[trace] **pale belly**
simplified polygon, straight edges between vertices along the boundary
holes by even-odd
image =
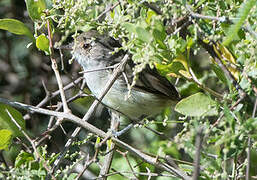
[[[129,95],[127,85],[121,85],[119,81],[116,81],[111,88],[102,101],[106,105],[111,108],[118,111],[132,119],[137,119],[143,116],[145,117],[148,116],[155,115],[161,112],[165,107],[174,105],[176,103],[169,99],[164,96],[158,95],[144,91],[140,91],[133,87]],[[99,98],[107,82],[102,80],[107,78],[106,76],[110,77],[111,75],[107,73],[99,75],[99,73],[95,72],[89,75],[85,74],[85,78],[87,82],[88,87],[97,98]],[[102,77],[105,76],[105,78]]]

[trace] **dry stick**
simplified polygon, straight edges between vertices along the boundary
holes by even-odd
[[[240,18],[231,18],[224,16],[220,17],[210,16],[203,15],[196,13],[193,12],[191,7],[188,5],[186,6],[192,18],[193,16],[193,18],[206,19],[216,21],[223,23],[233,24],[234,19],[235,20],[237,20]],[[248,25],[246,25],[241,28],[243,29],[249,33],[253,38],[257,39],[257,33]]]
[[[200,179],[199,178],[200,172],[200,156],[202,144],[203,138],[203,130],[204,129],[200,128],[197,133],[195,147],[196,145],[196,153],[194,163],[194,169],[193,178],[191,179],[196,180]]]
[[[35,144],[31,138],[29,136],[17,122],[8,110],[9,109],[4,110],[6,111],[8,115],[16,126],[18,127],[19,131],[23,132],[22,133],[30,143],[34,151],[36,157],[36,161],[40,161],[39,160],[43,162],[43,165],[44,167],[54,180],[56,180],[56,179],[52,173],[50,173],[50,170],[47,165],[44,159],[41,158],[36,148]]]
[[[240,97],[229,109],[231,110],[235,109],[236,106],[245,98],[246,94],[242,94],[244,95]],[[216,126],[217,126],[220,121],[224,116],[224,113],[222,112],[219,117],[215,122],[215,123],[212,124],[211,129]]]
[[[92,104],[83,118],[83,121],[88,121],[88,119],[92,116],[98,105],[102,100],[107,93],[111,87],[112,85],[118,77],[118,75],[122,72],[127,61],[129,56],[126,54],[123,58],[119,66],[114,71],[112,76],[107,83],[101,95],[98,100],[95,100]],[[58,168],[62,158],[63,158],[67,151],[73,141],[73,139],[77,136],[81,129],[81,127],[77,127],[73,132],[71,136],[67,142],[66,143],[64,148],[62,152],[59,156],[54,163],[52,170],[54,173],[57,168]]]
[[[220,94],[205,86],[198,80],[193,71],[189,66],[189,72],[193,80],[193,82],[195,82],[198,86],[200,88],[208,92],[212,95],[220,99],[223,99],[223,95]],[[189,81],[191,80],[189,79],[188,79]]]
[[[69,113],[71,112],[69,108],[68,107],[68,106],[65,95],[63,88],[63,86],[60,74],[58,70],[58,66],[56,60],[53,56],[52,53],[54,52],[53,49],[52,37],[51,34],[52,34],[50,24],[48,18],[47,21],[48,36],[49,40],[50,53],[50,57],[52,64],[52,68],[55,74],[58,85],[60,92],[61,98],[63,105],[63,110],[65,113]]]
[[[124,152],[117,150],[117,152],[119,152],[126,160],[129,166],[131,171],[135,178],[136,179],[138,180],[138,177],[136,175],[135,171],[134,171],[132,166],[130,162],[129,161],[128,157],[127,156],[128,151]]]
[[[136,174],[142,176],[148,176],[157,177],[161,176],[166,177],[174,177],[172,178],[176,177],[174,175],[164,174],[159,173],[143,172],[133,172]],[[126,174],[131,174],[131,172],[129,171],[120,171],[118,172],[113,169],[112,168],[113,172],[114,170],[115,172],[110,173],[105,176],[111,176],[119,174],[121,175]],[[100,179],[98,178],[93,178],[96,179]]]
[[[229,79],[230,81],[231,79],[232,83],[236,89],[237,90],[239,91],[239,95],[242,96],[244,96],[246,94],[237,82],[233,75],[231,73],[227,68],[222,62],[218,56],[215,52],[213,46],[212,46],[208,44],[203,41],[201,40],[203,39],[198,39],[198,41],[202,46],[211,56],[218,65]],[[215,46],[217,45],[215,44],[214,44]]]
[[[44,136],[48,134],[53,131],[57,128],[58,128],[60,124],[56,123],[55,125],[51,127],[52,126],[48,126],[48,129],[44,132],[41,134]],[[79,99],[82,95],[80,91],[79,93],[72,97],[67,100],[67,104],[68,103],[77,99],[78,97]],[[55,111],[59,111],[61,109],[62,105],[63,104],[59,104],[57,108],[56,107]],[[56,117],[52,116],[51,119]],[[39,144],[40,143],[37,143],[37,147]],[[64,132],[64,134],[68,134],[66,133]],[[42,138],[45,139],[44,137]]]
[[[85,78],[84,80],[82,77],[80,78],[75,81],[72,82],[63,88],[65,89],[63,90],[70,89],[68,88],[78,85],[76,84],[83,79],[82,85],[81,85],[80,92],[83,90],[81,90],[84,86],[85,85],[84,81],[85,83]],[[52,126],[54,119],[54,117],[51,117],[48,124],[47,129],[50,129]],[[54,97],[59,94],[60,91],[58,91],[60,90],[56,91],[53,93],[52,94],[50,98]],[[68,103],[71,101],[73,101],[71,97],[70,99],[67,100],[67,104]],[[59,107],[60,107],[61,109],[62,105],[61,103]],[[54,110],[57,111],[59,110],[57,106],[57,109]],[[78,80],[79,80],[78,82],[77,80]]]
[[[72,97],[67,100],[67,103],[71,102],[77,99],[78,98],[79,98],[83,96],[83,92],[82,89],[84,88],[85,84],[85,78],[80,88],[80,90],[76,95]],[[49,121],[47,129],[49,129],[47,130],[51,129],[54,118],[55,117],[51,117]],[[55,110],[55,111],[59,111],[62,107],[62,103],[58,104],[56,109]]]
[[[96,158],[99,151],[98,152],[98,148],[94,155],[92,159],[90,161],[89,159],[89,155],[86,162],[83,168],[83,169],[78,175],[75,180],[78,180],[84,173],[89,166],[96,161]]]
[[[0,98],[0,102],[17,108],[35,112],[47,115],[54,116],[62,118],[67,121],[70,121],[77,124],[87,130],[103,138],[107,137],[109,135],[108,134],[92,125],[78,117],[72,114],[71,114],[60,112],[53,111],[41,108],[36,107],[29,105],[17,102],[13,102],[3,98]],[[137,149],[114,137],[112,137],[112,141],[118,146],[125,149],[137,157],[150,164],[158,168],[168,172],[182,178],[183,179],[187,180],[191,180],[191,179],[184,171],[178,170],[175,168],[164,162],[159,162],[161,161],[156,160],[156,158],[144,153],[141,151]]]
[[[228,20],[229,19],[224,16],[220,17],[210,16],[203,15],[196,13],[193,12],[191,6],[187,5],[186,4],[186,9],[189,11],[190,15],[194,18],[205,19],[217,21],[222,22],[232,22]]]
[[[101,19],[107,12],[111,11],[117,6],[120,4],[120,1],[119,1],[112,6],[107,9],[98,16],[95,20],[96,21]]]
[[[38,107],[42,107],[44,105],[50,100],[60,94],[60,90],[58,90],[52,93],[48,91],[46,91],[46,97],[37,105],[35,106]],[[80,77],[78,78],[64,87],[63,90],[65,91],[75,86],[73,85],[76,84],[80,82],[83,78],[84,77]],[[27,114],[22,118],[27,119],[31,118],[30,117],[30,116],[31,115]],[[47,93],[48,92],[50,93]]]
[[[248,140],[247,144],[248,148],[247,153],[247,159],[246,174],[246,178],[244,179],[249,180],[250,178],[250,166],[251,154],[250,156],[251,152],[251,138],[249,134],[248,136]],[[254,107],[252,115],[252,118],[254,118],[256,113],[257,103],[257,98],[256,98]]]
[[[248,180],[250,180],[250,164],[251,154],[250,156],[251,150],[251,140],[250,136],[248,136],[247,149],[248,147],[247,152],[247,159],[246,174],[245,179]]]
[[[116,144],[111,142],[109,145],[107,143],[106,153],[107,153],[104,158],[104,162],[102,168],[101,168],[99,176],[101,180],[106,180],[107,178],[106,174],[109,172],[113,157],[115,145]],[[118,130],[119,122],[119,116],[116,112],[112,112],[111,119],[110,131],[116,131]]]
[[[213,46],[210,45],[206,43],[200,38],[198,38],[198,41],[205,50],[211,55],[214,60],[222,70],[225,74],[232,82],[234,86],[239,92],[240,97],[245,97],[246,95],[246,94],[237,82],[233,75],[231,73],[227,68],[222,62],[221,60],[216,53],[213,47]],[[232,21],[227,18],[222,17],[222,18],[213,17],[205,16],[195,13],[190,9],[190,6],[187,6],[187,8],[189,12],[192,17],[202,18],[205,19],[205,18],[223,22],[224,21],[231,22],[232,24]],[[214,45],[216,46],[215,42]]]

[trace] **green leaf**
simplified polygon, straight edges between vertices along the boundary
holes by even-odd
[[[107,141],[107,145],[110,150],[112,144],[112,140],[110,139],[108,140]]]
[[[159,30],[155,29],[153,31],[153,36],[156,41],[160,46],[161,48],[166,49],[167,49],[167,48],[163,41],[164,41],[166,37],[166,33],[164,32],[160,32]]]
[[[220,80],[226,84],[227,84],[227,79],[225,75],[224,74],[224,73],[219,66],[215,64],[211,64],[211,67],[212,69]]]
[[[224,46],[226,46],[230,44],[235,38],[236,37],[238,32],[241,28],[248,15],[249,14],[251,9],[256,5],[256,0],[247,0],[242,6],[239,11],[239,15],[238,16],[239,20],[238,20],[230,27],[228,31],[228,35],[225,39],[223,43]]]
[[[153,22],[154,29],[156,29],[161,32],[162,32],[163,34],[164,32],[166,37],[166,34],[165,28],[162,21],[160,19],[156,18],[153,19],[154,23]]]
[[[148,10],[147,13],[146,21],[149,25],[151,22],[152,16],[156,16],[156,13],[154,11],[150,10]]]
[[[78,173],[72,173],[68,176],[67,180],[72,180],[76,179],[76,178],[78,175]]]
[[[34,38],[31,32],[27,26],[25,24],[18,20],[14,19],[0,19],[0,29],[6,30],[12,33],[19,35],[25,35],[32,39],[34,39]]]
[[[9,130],[7,129],[4,129],[0,130],[0,150],[4,150],[2,149],[8,150],[8,147],[11,142],[12,134],[13,133]]]
[[[139,39],[145,42],[150,43],[152,39],[152,37],[150,33],[150,32],[143,28],[139,26],[137,27],[136,28],[136,32],[138,39]]]
[[[34,161],[34,157],[33,154],[22,151],[16,158],[15,163],[15,167],[18,168],[22,165],[26,163],[30,163],[30,162]]]
[[[136,28],[134,24],[130,23],[124,23],[123,26],[129,33],[135,33],[136,32]]]
[[[182,65],[183,64],[177,61],[173,61],[173,62],[167,65],[161,64],[157,64],[155,65],[157,69],[161,75],[165,76],[168,75],[166,76],[176,77],[180,77],[180,75],[179,71],[181,70],[185,70],[184,66]]]
[[[40,36],[36,38],[36,47],[41,50],[47,52],[45,53],[50,54],[49,47],[49,39],[43,34],[40,35]]]
[[[95,145],[96,146],[101,142],[101,138],[99,137],[97,137]]]
[[[29,15],[30,16],[32,20],[41,20],[41,16],[43,15],[44,11],[46,8],[46,4],[45,0],[26,0],[26,5]]]
[[[25,130],[25,120],[23,118],[22,114],[18,111],[10,106],[0,103],[0,129],[7,129],[11,131],[15,137],[18,136],[23,136],[23,134],[22,134],[17,126],[12,120],[8,113],[9,112],[14,119],[19,125],[21,128]]]
[[[180,113],[187,116],[210,116],[217,115],[217,113],[216,102],[209,97],[204,94],[200,92],[183,99],[176,105],[175,110]]]

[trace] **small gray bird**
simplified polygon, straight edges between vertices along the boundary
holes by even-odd
[[[127,83],[133,81],[133,68],[134,64],[131,59],[130,59],[125,68],[126,79],[122,74],[115,82],[102,101],[102,103],[124,114],[133,120],[138,120],[143,117],[146,117],[158,114],[166,107],[175,105],[180,98],[180,96],[175,87],[164,77],[159,74],[156,69],[151,69],[148,65],[143,71],[138,74],[138,78],[135,85],[132,88],[129,95]],[[79,35],[76,39],[74,44],[72,53],[74,57],[83,68],[86,71],[91,71],[83,75],[85,79],[88,87],[98,99],[108,80],[112,75],[113,69],[105,68],[115,65],[121,61],[125,54],[122,50],[114,54],[112,53],[115,47],[120,47],[120,45],[117,41],[110,37],[105,35],[100,35],[97,31],[91,30],[92,31],[85,32]]]

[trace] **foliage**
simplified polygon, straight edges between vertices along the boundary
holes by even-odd
[[[0,56],[0,62],[8,65],[9,69],[3,70],[6,75],[0,73],[0,85],[9,89],[9,97],[4,91],[0,91],[1,97],[21,101],[34,105],[39,104],[48,91],[44,89],[58,90],[57,83],[53,82],[54,76],[46,60],[49,55],[53,68],[55,61],[56,53],[53,46],[58,47],[64,44],[70,36],[75,37],[82,31],[96,29],[101,33],[106,33],[120,41],[123,47],[113,50],[116,52],[122,50],[129,52],[136,65],[134,69],[135,78],[131,86],[135,83],[137,74],[147,65],[157,70],[174,84],[177,79],[177,87],[182,97],[181,101],[175,106],[175,113],[168,108],[153,120],[147,119],[132,130],[129,134],[123,135],[120,139],[155,157],[158,162],[168,162],[171,166],[184,172],[190,177],[196,172],[194,162],[197,152],[200,151],[200,179],[238,179],[250,176],[256,177],[256,132],[257,123],[256,112],[257,44],[257,4],[255,0],[215,1],[211,0],[193,1],[164,1],[152,0],[142,1],[134,0],[121,1],[111,0],[106,1],[76,0],[41,0],[37,1],[27,0],[26,5],[28,16],[20,20],[12,19],[6,14],[0,14],[4,18],[0,20],[0,29],[6,30],[14,34],[27,36],[33,42],[13,40],[14,36],[2,30],[0,38],[8,45],[0,50],[6,56]],[[105,150],[112,147],[112,140],[108,140],[105,146],[97,147],[104,140],[97,135],[83,131],[64,157],[67,163],[63,163],[61,167],[53,165],[59,156],[51,152],[60,153],[61,151],[51,147],[51,143],[44,141],[46,134],[55,138],[54,134],[59,126],[58,120],[55,127],[49,119],[50,115],[46,117],[32,115],[29,119],[33,125],[32,129],[27,128],[29,136],[33,135],[40,138],[32,142],[28,138],[23,141],[25,150],[15,155],[15,161],[5,160],[1,167],[0,177],[8,179],[23,177],[27,177],[31,179],[44,179],[52,174],[58,179],[75,179],[80,172],[72,173],[78,165],[83,164],[92,175],[87,178],[96,178],[99,174],[107,154]],[[156,175],[156,179],[172,179],[174,174],[159,170],[155,165],[146,163],[144,159],[135,156],[121,148],[117,148],[114,155],[110,172],[109,179],[132,178],[146,179]],[[4,104],[0,104],[0,124],[1,148],[3,153],[8,152],[8,147],[17,145],[14,137],[20,136],[24,138],[18,127],[13,122],[12,117],[25,131],[25,122],[20,112],[13,108]],[[65,94],[70,98],[69,105],[73,114],[84,115],[91,105],[92,97],[80,98],[77,84]],[[70,76],[79,70],[74,62],[71,67],[64,61],[64,69],[57,68],[65,78],[71,80]],[[108,125],[108,116],[102,112],[103,116],[96,116],[94,126],[106,130]],[[57,105],[59,100],[53,92],[46,101],[51,109],[60,111],[61,107]],[[16,81],[21,90],[13,93],[13,83],[11,75],[17,74]],[[75,128],[68,124],[64,128],[71,132]],[[26,50],[24,44],[31,44],[30,53]],[[37,85],[41,78],[46,80],[44,85]],[[38,148],[27,147],[26,143],[32,146],[34,142]],[[40,140],[49,145],[49,149],[42,145]],[[7,36],[11,36],[10,40],[4,41]],[[20,47],[15,41],[23,43]],[[199,139],[203,142],[196,146]],[[46,121],[50,122],[47,128]],[[5,159],[12,158],[6,155]],[[25,85],[20,84],[24,81]]]

